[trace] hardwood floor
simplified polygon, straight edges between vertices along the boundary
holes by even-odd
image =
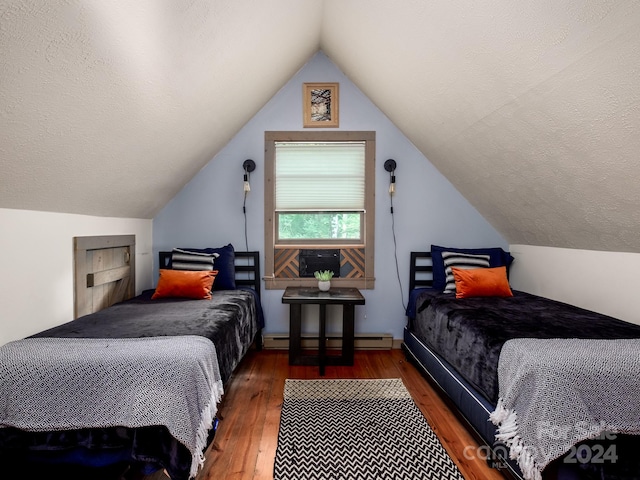
[[[225,397],[220,409],[221,420],[214,441],[207,450],[205,463],[196,480],[231,479],[272,479],[275,454],[285,379],[350,378],[401,378],[417,404],[466,479],[499,480],[504,478],[499,471],[489,468],[482,456],[476,455],[478,444],[465,429],[423,376],[405,357],[401,350],[381,351],[356,351],[354,367],[327,367],[325,377],[319,377],[317,367],[288,366],[288,351],[266,350],[250,352],[238,368],[227,387]],[[167,478],[161,471],[152,476],[148,476],[143,480],[163,480]]]

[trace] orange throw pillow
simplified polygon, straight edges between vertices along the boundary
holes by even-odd
[[[160,269],[159,274],[159,280],[155,291],[151,298],[154,299],[176,297],[198,299],[212,299],[211,290],[218,270],[208,271],[192,271],[182,270]]]
[[[511,297],[513,294],[510,288],[506,273],[506,266],[501,267],[469,269],[468,270],[452,267],[452,271],[455,279],[456,291],[456,298],[496,296],[501,297]]]

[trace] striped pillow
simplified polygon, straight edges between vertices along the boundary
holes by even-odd
[[[172,251],[172,269],[177,270],[187,270],[200,271],[204,270],[209,271],[214,270],[214,265],[215,259],[219,257],[219,254],[215,253],[205,253],[193,252],[175,248]]]
[[[456,293],[455,278],[451,268],[454,267],[462,269],[488,268],[490,265],[490,255],[477,255],[446,251],[442,252],[442,256],[445,268],[445,273],[446,281],[444,293]]]

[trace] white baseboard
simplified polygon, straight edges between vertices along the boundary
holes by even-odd
[[[394,348],[400,348],[401,339],[393,339],[392,334],[359,333],[355,335],[354,344],[356,350],[386,350]],[[289,335],[285,333],[283,334],[265,334],[263,337],[263,347],[266,349],[281,349],[288,350],[289,346]],[[302,334],[302,347],[308,349],[313,349],[318,347],[318,339],[317,335],[309,334]],[[339,349],[342,345],[342,340],[340,334],[327,334],[327,348],[332,348]]]

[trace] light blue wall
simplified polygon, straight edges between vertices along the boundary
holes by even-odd
[[[212,159],[153,220],[154,259],[160,250],[169,250],[174,247],[214,247],[232,243],[237,250],[245,250],[242,178],[242,162],[248,158],[255,160],[258,168],[251,174],[251,191],[247,200],[248,249],[262,251],[261,262],[264,267],[264,131],[302,130],[302,83],[307,82],[339,82],[340,130],[359,130],[376,131],[376,166],[375,289],[362,291],[366,299],[366,306],[356,308],[356,332],[391,333],[394,338],[401,338],[405,323],[404,306],[408,294],[409,252],[413,250],[428,250],[431,244],[466,247],[487,246],[509,247],[506,242],[366,96],[322,53],[318,53],[259,111],[219,154]],[[263,290],[263,304],[266,320],[265,334],[288,332],[288,306],[281,304],[282,290]],[[390,202],[388,191],[389,174],[382,167],[388,157],[397,161],[396,180],[397,190],[393,200],[399,276],[402,283],[402,295],[396,271]],[[333,318],[328,331],[337,330],[337,319]],[[307,325],[304,330],[312,330],[313,325]]]

